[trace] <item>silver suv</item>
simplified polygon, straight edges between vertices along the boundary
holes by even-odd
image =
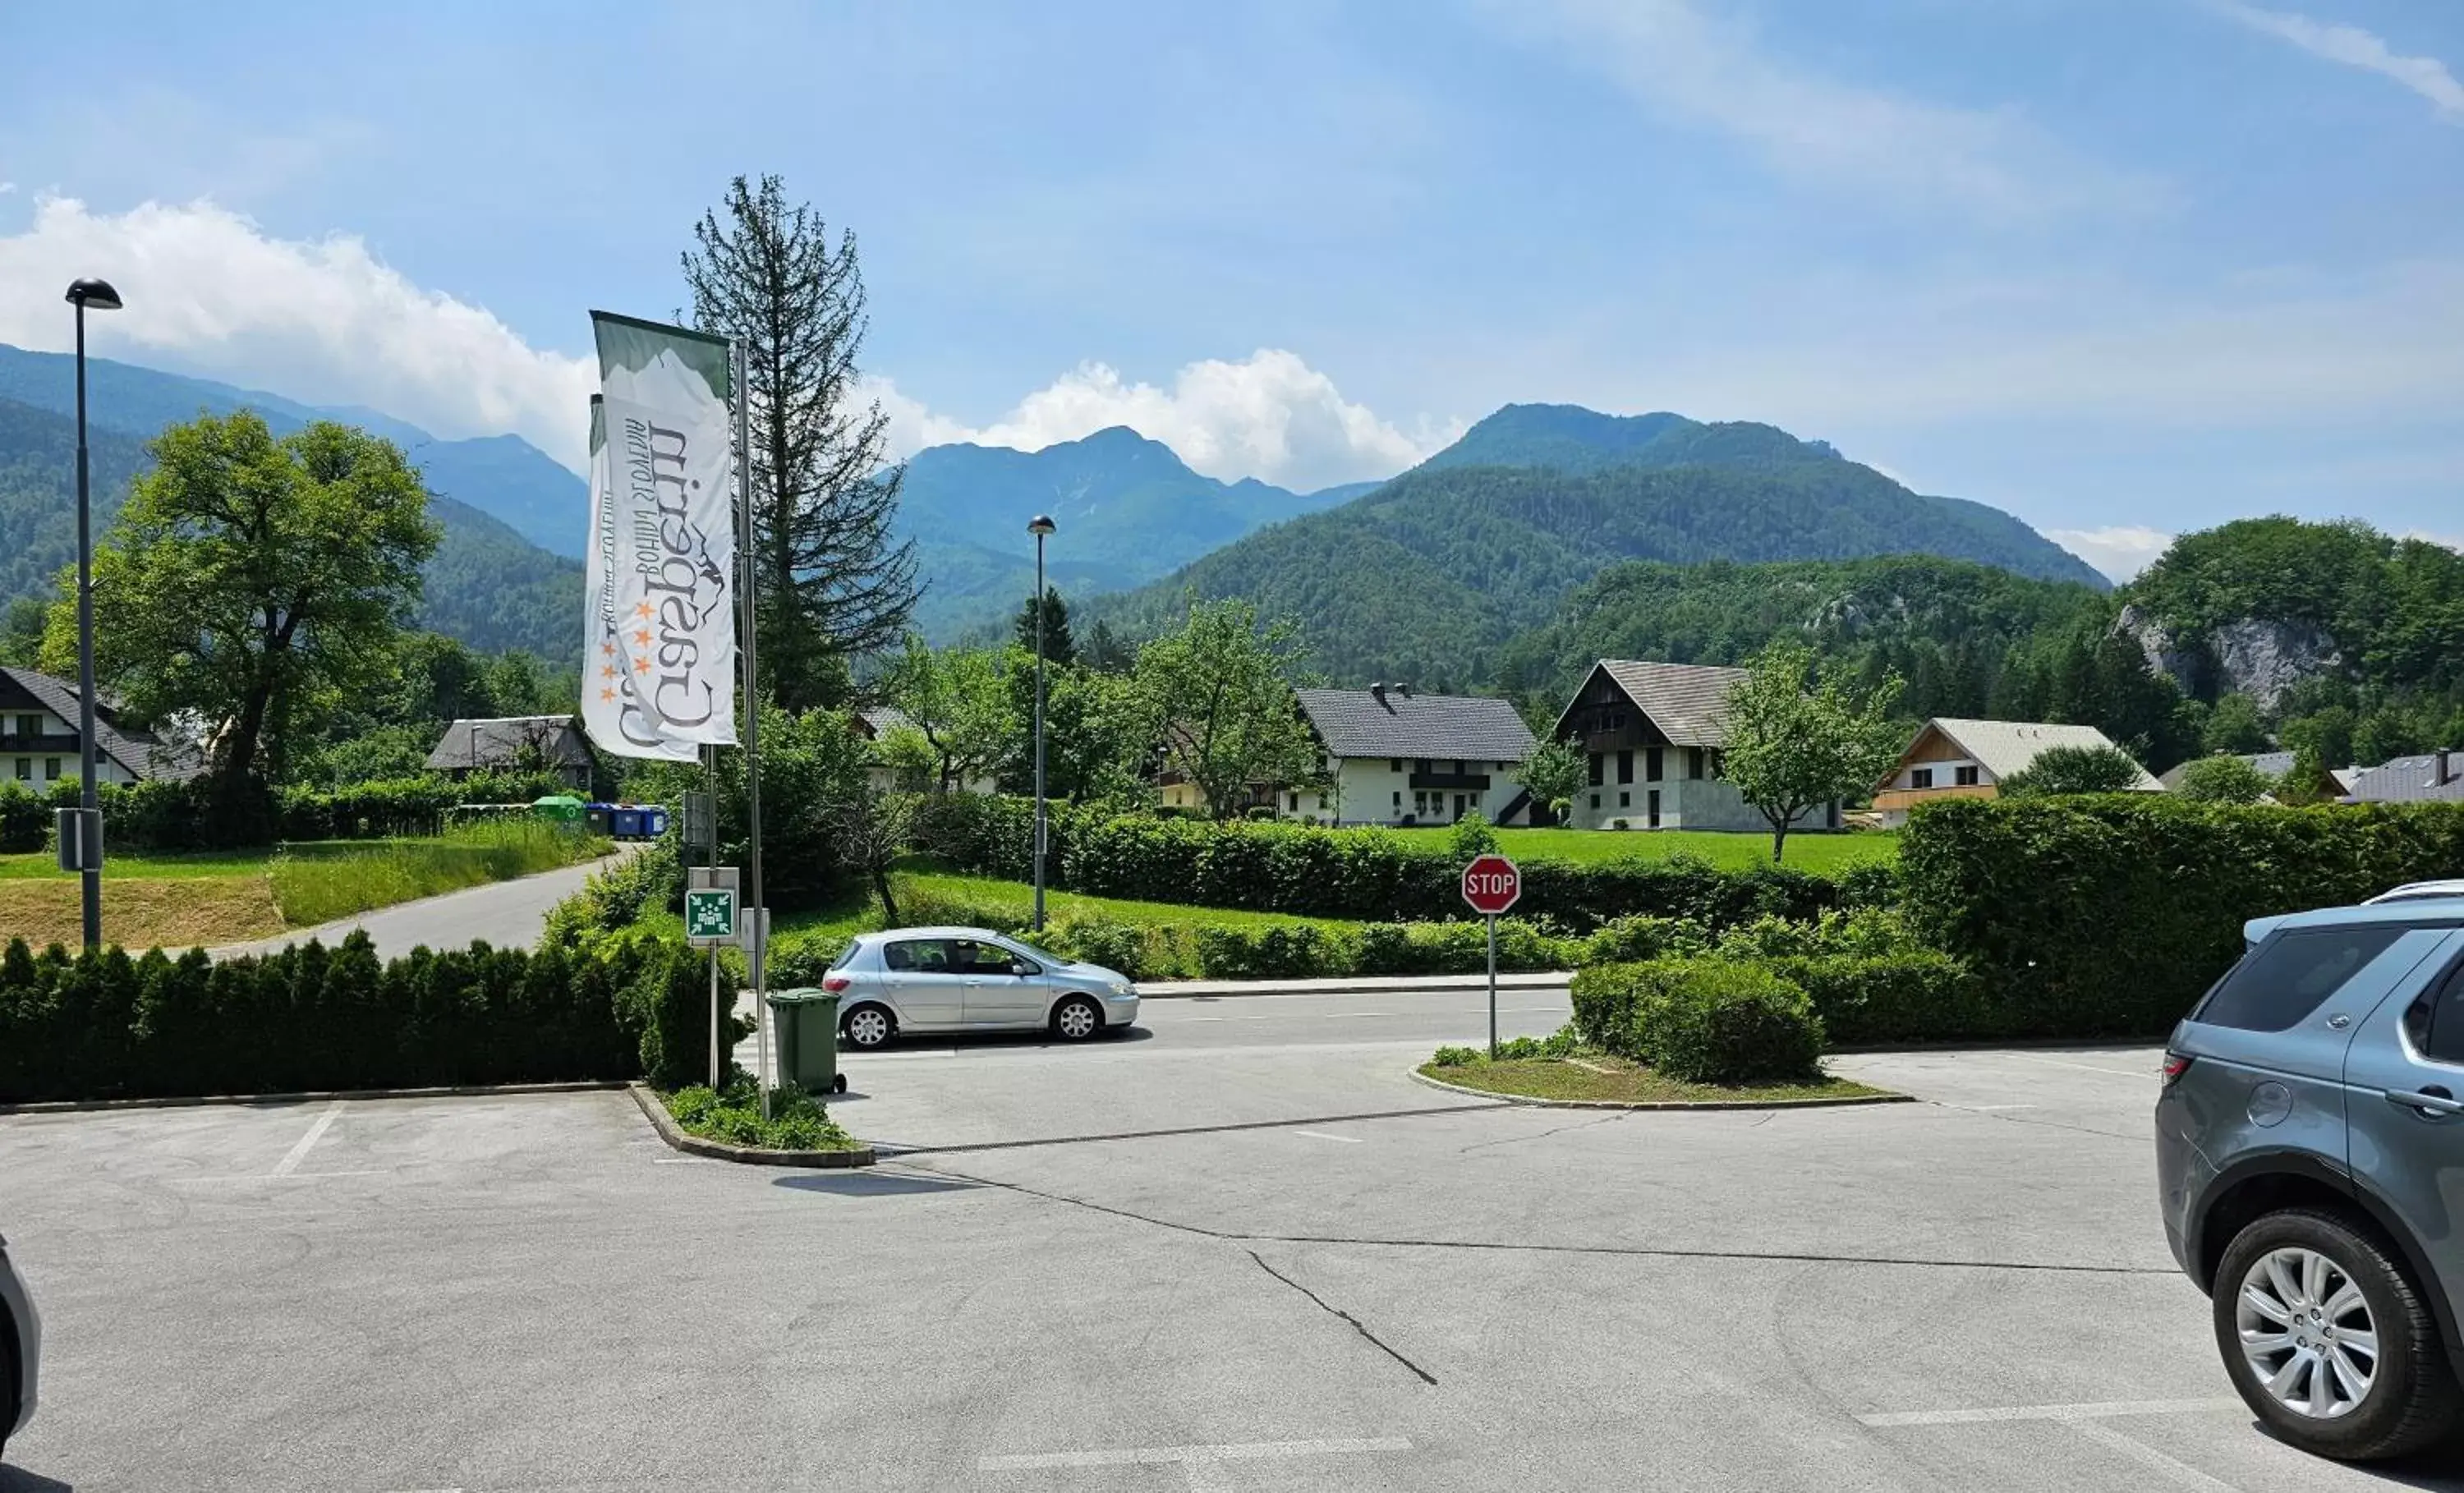
[[[2218,1348],[2239,1394],[2280,1438],[2316,1454],[2359,1460],[2402,1456],[2453,1434],[2464,1421],[2464,896],[2418,898],[2253,920],[2244,955],[2173,1032],[2156,1113],[2158,1176],[2167,1240],[2179,1263],[2211,1298]]]
[[[821,983],[838,996],[842,1039],[850,1048],[870,1049],[884,1045],[901,1033],[1047,1029],[1066,1041],[1082,1041],[1131,1025],[1138,1010],[1138,990],[1127,977],[1107,968],[1065,959],[1014,938],[974,927],[910,928],[857,936],[833,963]]]

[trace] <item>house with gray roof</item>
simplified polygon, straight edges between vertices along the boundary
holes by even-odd
[[[2377,766],[2354,771],[2342,802],[2413,802],[2435,801],[2464,802],[2464,750],[2447,749],[2432,753],[2395,758]]]
[[[1531,804],[1520,782],[1520,770],[1537,743],[1510,702],[1497,698],[1423,693],[1405,684],[1380,684],[1364,691],[1308,689],[1297,691],[1302,711],[1325,753],[1324,788],[1280,787],[1276,806],[1281,816],[1323,823],[1400,825],[1451,823],[1476,809],[1495,823],[1531,823]]]
[[[2100,729],[2086,725],[1935,717],[1922,726],[1891,773],[1877,787],[1873,802],[1886,827],[1903,824],[1913,804],[1940,798],[1994,798],[2002,783],[2029,767],[2043,751],[2057,747],[2120,750]],[[2132,791],[2162,792],[2165,785],[2140,766]]]
[[[0,782],[13,781],[39,793],[51,782],[80,776],[79,697],[77,684],[28,669],[0,667]],[[193,745],[168,739],[126,722],[116,701],[98,692],[97,704],[98,781],[125,783],[157,779],[179,780],[195,777],[206,769],[203,756]]]
[[[1708,829],[1768,832],[1769,824],[1721,774],[1727,739],[1724,714],[1728,693],[1750,673],[1739,668],[1651,661],[1599,660],[1553,726],[1556,738],[1575,743],[1588,758],[1587,783],[1573,801],[1571,823],[1577,827],[1622,829]],[[1839,805],[1830,804],[1811,816],[1802,828],[1837,828]]]
[[[427,768],[463,779],[478,772],[551,771],[572,787],[587,789],[595,773],[596,759],[575,715],[455,719],[426,760]]]

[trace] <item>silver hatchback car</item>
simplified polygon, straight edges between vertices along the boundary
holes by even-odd
[[[860,935],[832,962],[822,986],[839,997],[842,1042],[855,1049],[878,1049],[903,1032],[935,1033],[1047,1030],[1065,1041],[1085,1041],[1133,1023],[1140,998],[1129,977],[1104,967],[1069,961],[1014,938],[977,928],[942,927],[899,930]]]

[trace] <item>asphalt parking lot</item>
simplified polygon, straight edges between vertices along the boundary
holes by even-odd
[[[43,1410],[0,1472],[0,1488],[318,1490],[321,1493],[673,1488],[1166,1489],[2297,1489],[2464,1487],[2432,1465],[2365,1473],[2299,1457],[2255,1431],[2215,1364],[2203,1303],[2164,1252],[2147,1146],[2154,1053],[2142,1049],[1859,1056],[1837,1065],[1930,1103],[1781,1113],[1615,1114],[1491,1107],[1409,1082],[1410,1061],[1485,1026],[1478,996],[1150,1002],[1144,1037],[1067,1050],[1031,1040],[913,1048],[851,1060],[847,1125],[904,1153],[864,1174],[774,1173],[669,1152],[619,1092],[0,1117],[0,1221],[50,1318]],[[1563,1017],[1563,994],[1510,997],[1507,1030],[1549,1030]]]

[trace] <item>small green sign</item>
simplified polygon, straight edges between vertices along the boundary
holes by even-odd
[[[694,944],[734,942],[736,937],[737,912],[737,891],[728,888],[696,888],[686,891],[684,914],[687,940]]]

